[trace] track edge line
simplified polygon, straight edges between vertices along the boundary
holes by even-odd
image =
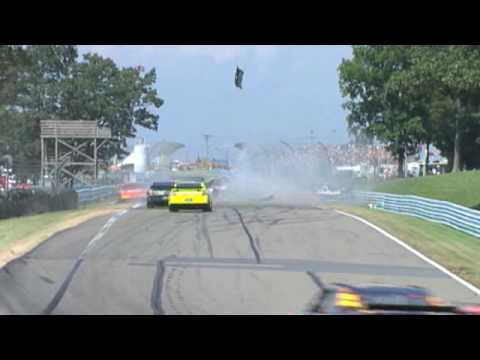
[[[472,291],[477,295],[480,295],[480,289],[475,286],[449,270],[420,252],[388,232],[364,219],[356,215],[351,214],[340,210],[335,209],[334,211],[339,214],[349,217],[361,222],[377,231],[388,238],[394,241],[398,244],[434,267],[447,275],[454,280],[458,282]]]

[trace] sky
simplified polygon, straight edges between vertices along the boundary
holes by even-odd
[[[191,159],[205,155],[205,143],[203,134],[211,134],[210,145],[210,157],[222,158],[227,148],[240,141],[268,144],[280,141],[297,142],[307,141],[312,130],[316,140],[328,144],[344,143],[348,141],[345,112],[341,106],[343,102],[339,89],[337,68],[343,58],[351,58],[351,47],[344,45],[305,46],[205,45],[134,45],[83,45],[78,47],[81,55],[90,52],[111,58],[121,67],[142,65],[148,70],[155,67],[157,75],[156,87],[159,95],[165,102],[158,112],[160,118],[158,132],[140,128],[137,135],[145,138],[146,142],[151,144],[163,140],[183,143],[187,146],[174,155],[181,160]],[[234,74],[237,66],[244,70],[243,90],[234,87]]]

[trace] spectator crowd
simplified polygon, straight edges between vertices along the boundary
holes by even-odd
[[[330,162],[335,166],[349,166],[364,165],[369,166],[392,165],[396,164],[396,161],[390,152],[382,145],[365,145],[345,144],[343,145],[332,145],[328,146],[328,151]]]
[[[321,143],[299,144],[291,144],[283,143],[282,147],[269,147],[263,146],[252,147],[245,152],[245,159],[250,169],[266,174],[286,176],[297,176],[301,173],[303,177],[313,177],[326,176],[336,171],[347,171],[349,167],[355,176],[389,178],[396,175],[397,167],[397,162],[390,152],[382,145],[357,145],[353,144],[331,145],[325,145]]]

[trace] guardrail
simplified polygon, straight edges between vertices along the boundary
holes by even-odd
[[[468,234],[476,237],[480,237],[480,211],[471,209],[452,203],[445,201],[434,200],[412,195],[396,195],[384,193],[368,192],[356,192],[355,197],[362,203],[366,203],[370,204],[375,208],[391,212],[412,216],[439,223],[449,226]]]
[[[79,204],[85,204],[99,201],[109,199],[117,195],[118,191],[118,186],[103,186],[88,188],[77,189],[76,191],[78,194]]]

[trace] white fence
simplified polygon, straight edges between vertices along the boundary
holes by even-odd
[[[384,193],[366,192],[359,192],[355,194],[357,199],[364,203],[371,204],[374,208],[381,209],[388,211],[417,217],[449,226],[473,236],[480,237],[480,211],[471,209],[445,201],[434,200],[416,196],[406,195],[396,195]]]
[[[118,187],[109,185],[110,186],[103,186],[88,188],[77,189],[76,191],[78,194],[79,200],[79,204],[85,204],[112,198],[118,194]]]

